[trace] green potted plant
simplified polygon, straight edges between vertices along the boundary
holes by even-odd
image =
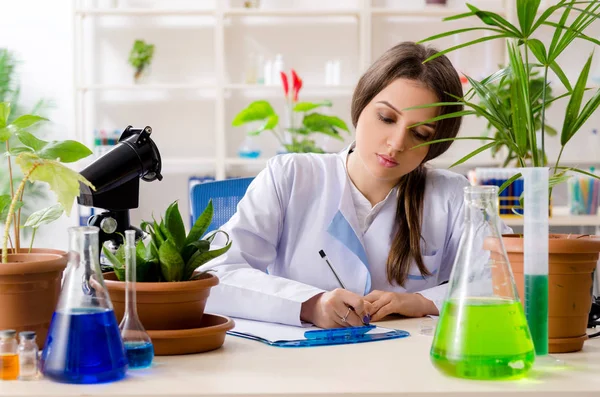
[[[551,198],[552,187],[567,180],[567,171],[584,174],[595,178],[599,177],[578,168],[561,166],[560,159],[565,147],[600,104],[600,89],[584,105],[584,99],[593,53],[584,62],[576,82],[572,83],[557,62],[558,56],[577,38],[599,45],[599,41],[583,33],[600,15],[600,1],[561,0],[544,10],[539,10],[540,0],[516,0],[518,26],[514,25],[499,15],[468,4],[469,12],[446,18],[445,20],[472,18],[478,19],[482,25],[438,34],[425,39],[421,43],[469,31],[488,30],[490,35],[440,51],[435,57],[489,40],[506,40],[510,62],[508,66],[480,81],[467,77],[471,87],[462,98],[457,98],[453,105],[459,104],[468,110],[431,119],[424,123],[445,117],[455,117],[466,114],[484,117],[499,133],[490,137],[463,137],[454,139],[483,139],[489,142],[457,161],[454,165],[460,164],[486,150],[503,144],[513,151],[518,167],[544,167],[548,165],[545,148],[546,110],[550,104],[563,98],[568,98],[560,137],[561,151],[550,167],[549,184]],[[581,350],[585,340],[588,315],[591,305],[592,273],[596,266],[600,249],[600,239],[589,236],[551,234],[549,240],[549,352],[564,352]],[[523,274],[523,239],[517,235],[503,236],[521,299],[524,299]],[[488,85],[503,79],[510,81],[510,107],[505,106]],[[548,73],[551,69],[564,87],[565,92],[553,99],[548,96]],[[542,27],[554,29],[549,46],[535,38],[535,33]],[[542,89],[531,93],[531,82],[537,69],[543,76]],[[517,174],[498,189],[503,190],[522,175]],[[550,17],[560,13],[559,22],[552,22]],[[539,126],[541,130],[539,150],[536,133]],[[474,104],[474,96],[485,106]],[[444,106],[448,104],[438,103],[427,106]]]
[[[0,102],[7,102],[11,104],[11,109],[7,123],[9,124],[22,115],[26,114],[39,115],[43,116],[44,111],[49,107],[50,103],[47,99],[38,99],[31,109],[27,110],[19,103],[20,93],[20,85],[18,79],[18,71],[17,67],[19,63],[13,52],[7,49],[0,49]],[[28,198],[27,202],[20,208],[22,217],[26,218],[39,207],[41,202],[46,201],[50,198],[41,184],[27,184],[25,188],[25,193]],[[13,169],[11,174],[8,169],[8,163],[4,161],[0,161],[0,195],[8,195],[11,191],[11,184],[16,185],[21,180],[23,175],[18,168]],[[29,127],[29,131],[40,137],[45,132],[39,129],[37,124]],[[22,146],[19,140],[13,136],[9,143],[11,148],[16,148]],[[0,145],[0,158],[4,157],[6,150],[6,145]],[[29,236],[30,229],[26,228],[23,234],[25,237]],[[0,225],[5,221],[0,216]],[[10,177],[12,173],[12,179]]]
[[[314,134],[324,134],[337,140],[344,141],[340,131],[350,132],[344,121],[338,117],[316,112],[315,109],[332,107],[332,102],[327,100],[320,102],[298,102],[298,96],[303,82],[292,68],[290,77],[291,83],[291,90],[286,73],[281,72],[281,76],[284,93],[286,114],[283,127],[279,123],[281,119],[267,100],[254,101],[236,115],[232,122],[233,127],[260,122],[260,126],[252,131],[248,132],[248,136],[256,136],[265,131],[271,131],[278,141],[283,151],[301,153],[324,153],[323,149],[318,146],[314,138]]]
[[[491,148],[491,154],[493,158],[500,154],[504,154],[505,156],[501,167],[518,166],[518,157],[515,153],[502,139],[502,132],[488,120],[486,120],[486,127],[482,135],[485,137],[492,136],[496,139],[497,145]],[[508,112],[510,112],[511,106],[511,79],[504,77],[487,85],[491,93],[499,99],[502,107]],[[542,101],[541,94],[545,82],[539,71],[532,70],[529,82],[529,93],[532,106],[541,106]],[[550,106],[554,97],[552,93],[552,87],[548,85],[546,88],[546,111]],[[545,123],[544,129],[546,136],[553,137],[557,135],[556,129]],[[535,127],[536,131],[541,131],[541,112],[537,112],[534,116]],[[525,152],[522,158],[526,164],[531,164],[532,156],[531,152]],[[488,110],[486,103],[478,103],[484,110]],[[546,156],[539,149],[538,156]],[[527,147],[530,151],[532,146],[528,143]],[[483,116],[480,114],[474,115],[479,118]]]
[[[174,330],[196,328],[202,317],[210,289],[218,283],[217,277],[208,272],[202,271],[201,267],[211,260],[227,252],[232,245],[226,232],[218,230],[204,236],[213,218],[213,206],[211,200],[187,235],[176,200],[167,209],[164,215],[159,221],[143,222],[140,228],[149,235],[148,241],[138,240],[136,247],[137,308],[139,317],[145,328],[149,330]],[[123,317],[125,302],[125,268],[125,246],[121,245],[114,253],[103,246],[103,252],[114,267],[114,272],[106,274],[105,280],[118,320]],[[223,233],[228,239],[222,248],[211,249],[211,244],[218,233]]]
[[[32,249],[36,229],[57,219],[64,213],[69,215],[75,199],[79,194],[80,181],[94,188],[85,178],[64,164],[76,161],[86,157],[92,153],[89,149],[80,143],[72,140],[47,142],[36,137],[26,129],[47,119],[39,116],[26,114],[8,122],[11,111],[10,103],[2,102],[0,106],[0,141],[5,147],[10,182],[13,180],[13,161],[21,170],[24,176],[16,186],[11,183],[10,194],[0,196],[0,220],[5,221],[1,239],[0,283],[7,288],[0,289],[0,329],[12,328],[18,330],[33,330],[38,333],[37,344],[44,345],[48,326],[60,293],[62,273],[67,263],[66,252],[52,249]],[[27,183],[46,183],[57,197],[58,203],[31,214],[22,226],[20,219],[22,206],[30,199],[24,194]],[[29,248],[25,250],[21,248],[21,232],[30,227],[33,231]],[[12,137],[18,139],[23,146],[12,148],[9,141]]]
[[[134,80],[136,83],[140,81],[141,78],[144,74],[144,72],[148,73],[148,69],[151,64],[153,58],[154,52],[154,45],[147,43],[143,40],[135,40],[135,41],[130,51],[129,58],[129,62],[131,66],[135,69],[134,76]]]

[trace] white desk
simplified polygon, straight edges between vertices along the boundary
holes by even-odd
[[[340,396],[346,394],[365,396],[413,396],[417,397],[440,396],[492,396],[497,397],[523,393],[528,396],[600,397],[600,338],[586,341],[583,352],[557,355],[567,363],[567,368],[541,373],[533,373],[529,379],[497,382],[461,380],[444,376],[433,367],[429,359],[429,349],[433,337],[418,334],[419,319],[386,321],[383,325],[398,327],[409,331],[413,336],[402,339],[361,344],[313,348],[291,349],[271,347],[258,342],[227,336],[222,349],[203,354],[168,357],[156,357],[154,367],[146,370],[130,371],[127,379],[114,383],[99,385],[65,385],[44,380],[33,382],[16,381],[0,383],[0,397],[23,396],[248,396]]]

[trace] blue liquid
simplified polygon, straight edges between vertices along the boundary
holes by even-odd
[[[240,151],[239,154],[240,157],[245,158],[257,158],[260,156],[261,152],[262,151]]]
[[[133,369],[150,367],[154,356],[154,351],[152,343],[146,342],[126,342],[125,346],[129,368]]]
[[[115,381],[124,377],[127,369],[127,359],[114,312],[110,309],[75,309],[67,313],[58,311],[53,314],[48,335],[41,359],[41,371],[47,377],[58,382],[75,383],[97,383]]]

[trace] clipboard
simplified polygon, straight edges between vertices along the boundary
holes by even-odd
[[[379,327],[374,325],[329,329],[323,329],[313,326],[298,327],[243,319],[234,318],[235,325],[234,329],[227,332],[227,334],[264,343],[271,346],[289,348],[325,346],[363,343],[403,338],[410,336],[408,331]]]

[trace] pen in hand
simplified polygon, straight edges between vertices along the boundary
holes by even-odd
[[[321,250],[320,249],[319,254],[325,261],[331,270],[333,274],[337,280],[339,284],[342,289],[346,289],[346,288],[336,271],[332,265],[329,261],[324,251],[325,250]],[[370,315],[368,314],[363,318],[361,318],[352,306],[349,306],[349,309],[353,311],[360,319],[363,325],[367,325],[370,320]]]

